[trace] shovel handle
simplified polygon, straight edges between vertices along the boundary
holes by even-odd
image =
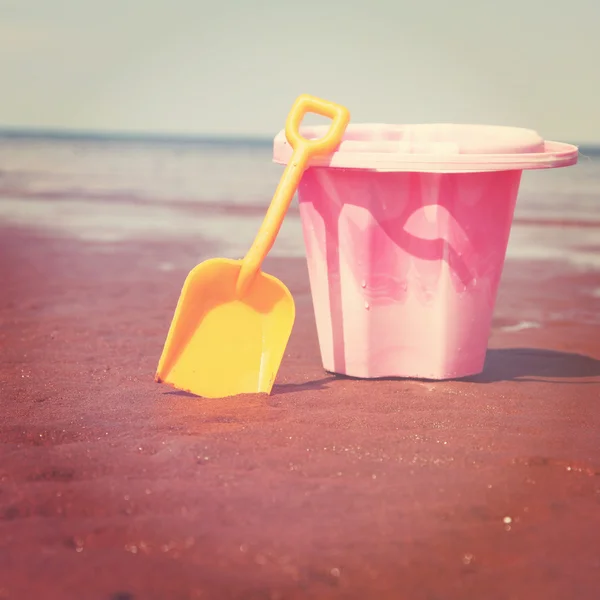
[[[344,107],[303,93],[296,99],[286,120],[285,133],[288,142],[293,149],[293,153],[285,169],[255,240],[244,258],[237,282],[236,289],[238,297],[242,296],[261,267],[263,261],[273,245],[291,201],[297,189],[302,176],[311,158],[332,153],[340,143],[350,118],[349,110]],[[331,118],[332,122],[328,131],[324,137],[317,139],[308,139],[302,136],[299,130],[302,119],[309,112]]]

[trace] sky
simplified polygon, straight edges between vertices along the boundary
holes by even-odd
[[[273,137],[283,126],[288,110],[299,93],[310,93],[348,106],[353,122],[417,123],[422,122],[483,123],[529,127],[548,139],[585,144],[600,143],[600,0],[320,0],[37,0],[0,0],[0,127],[7,127],[164,134],[247,136]]]

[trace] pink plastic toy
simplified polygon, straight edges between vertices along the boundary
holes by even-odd
[[[495,302],[504,261],[522,170],[568,166],[577,163],[578,148],[567,144],[545,141],[532,131],[518,128],[469,125],[366,125],[350,125],[338,150],[311,163],[299,186],[299,202],[323,367],[328,371],[363,378],[391,376],[436,379],[458,378],[482,372]],[[282,131],[274,141],[274,161],[285,165],[292,153]],[[327,127],[302,128],[305,137],[322,137]]]

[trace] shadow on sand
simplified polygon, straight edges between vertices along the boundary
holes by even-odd
[[[534,348],[506,348],[488,350],[483,372],[477,375],[461,379],[463,381],[478,383],[490,383],[502,381],[553,381],[559,383],[575,383],[558,380],[562,379],[585,378],[599,378],[595,381],[581,382],[576,383],[600,384],[600,360],[581,354]]]
[[[458,379],[456,381],[479,384],[485,384],[504,381],[531,382],[549,382],[565,384],[577,384],[600,385],[600,360],[581,354],[534,348],[488,349],[483,372],[477,375]],[[334,374],[328,375],[316,380],[297,383],[289,383],[275,384],[272,391],[273,396],[304,391],[323,390],[336,380],[346,379],[366,382],[367,380]],[[183,397],[198,398],[192,394],[176,390],[169,390],[163,394]],[[411,379],[395,378],[379,378],[388,381],[411,381]],[[584,381],[566,381],[583,378],[596,380]],[[427,381],[425,380],[413,379],[413,381]]]
[[[600,360],[581,354],[534,348],[506,348],[502,349],[488,349],[483,372],[477,375],[458,379],[456,381],[480,384],[508,381],[529,382],[535,381],[568,384],[575,383],[593,385],[600,385]],[[273,395],[302,391],[325,389],[337,379],[364,381],[368,380],[333,374],[311,382],[274,385]],[[386,378],[378,380],[391,381],[433,381],[422,379]],[[566,381],[583,378],[597,378],[593,381]]]

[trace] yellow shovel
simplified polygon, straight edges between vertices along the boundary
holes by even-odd
[[[350,117],[347,108],[307,95],[301,95],[296,100],[287,118],[285,128],[286,137],[294,151],[286,167],[257,236],[243,260],[216,258],[201,263],[190,272],[184,283],[154,379],[200,396],[215,398],[245,393],[270,393],[294,324],[295,306],[291,293],[281,281],[261,271],[261,266],[274,242],[303,173],[312,157],[332,153],[340,143]],[[300,135],[299,125],[308,111],[333,119],[330,128],[324,138],[308,140]]]

